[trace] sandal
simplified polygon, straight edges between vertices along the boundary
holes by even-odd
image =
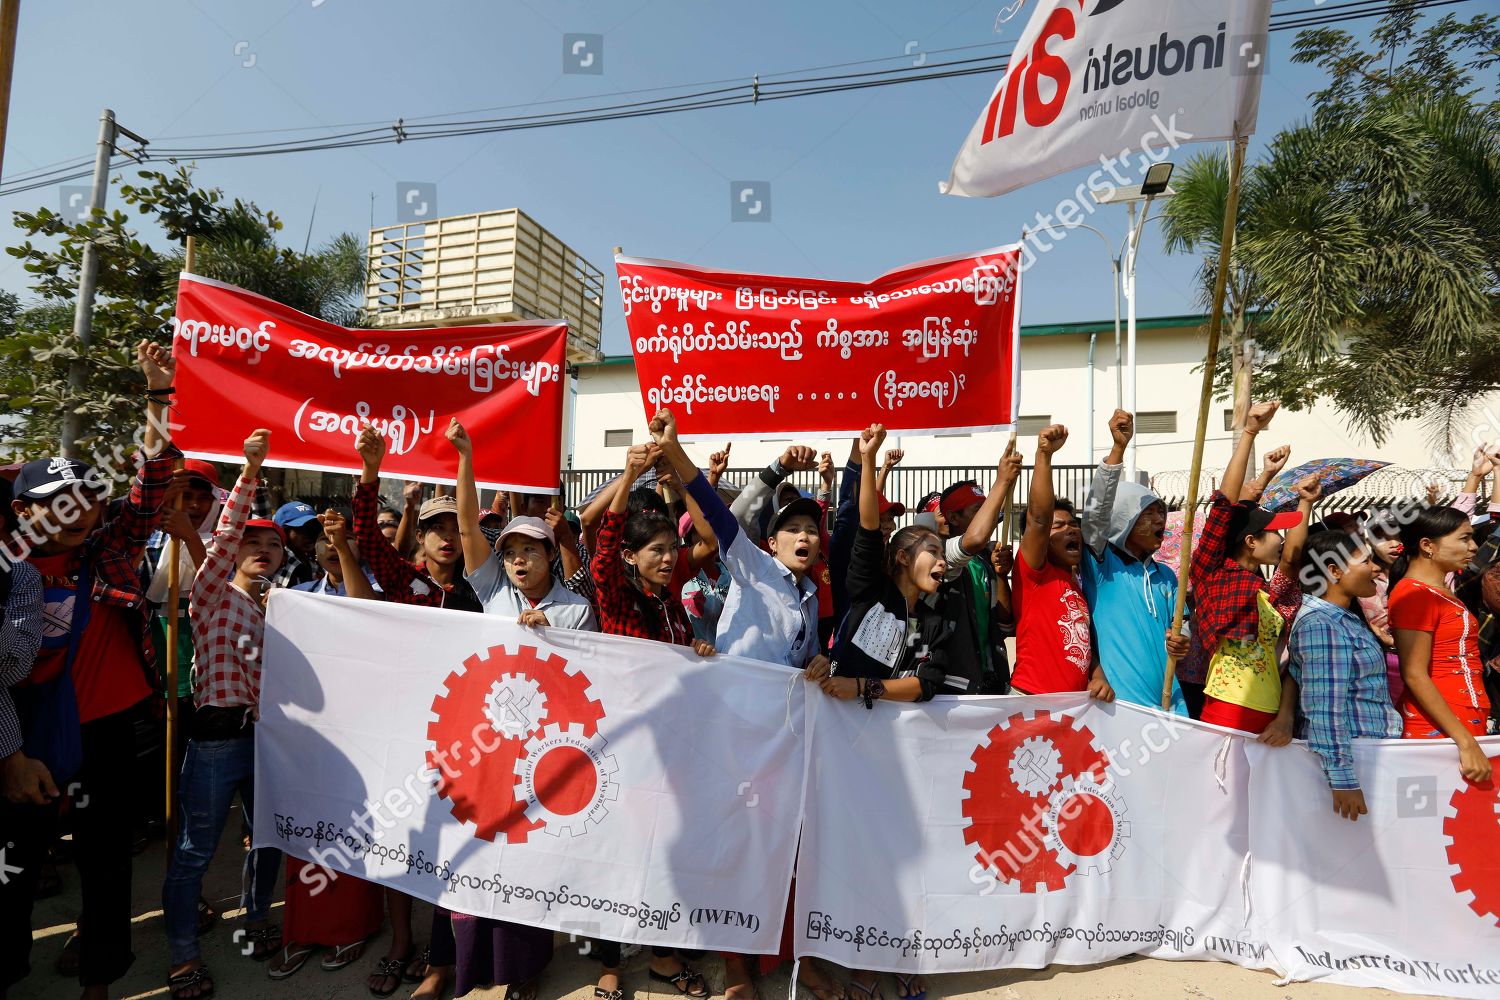
[[[684,965],[683,969],[675,975],[668,975],[656,972],[648,969],[649,977],[654,981],[674,985],[680,993],[698,1000],[702,1000],[712,995],[702,974],[694,971]]]
[[[865,995],[866,1000],[883,1000],[880,990],[878,978],[871,986],[867,986],[852,978],[847,985],[858,990]]]
[[[254,962],[265,962],[283,946],[280,926],[269,926],[260,928],[244,929],[242,940],[251,944],[252,950],[246,953]]]
[[[624,1000],[625,995],[622,989],[617,989],[610,991],[606,990],[601,987],[595,986],[594,993],[595,1000]]]
[[[220,915],[217,910],[200,897],[197,906],[197,935],[201,936],[213,929]]]
[[[908,975],[894,974],[897,983],[903,1000],[925,1000],[927,990],[913,992],[911,984],[919,976],[915,975]]]
[[[425,979],[430,971],[431,964],[430,959],[430,948],[424,948],[412,957],[404,960],[401,976],[402,981],[408,983],[419,983]],[[417,965],[421,968],[420,972],[412,971]]]
[[[59,976],[66,978],[75,978],[79,975],[81,940],[79,932],[75,929],[69,936],[55,962],[55,970]]]
[[[507,986],[504,996],[504,1000],[536,1000],[538,982],[541,976],[534,976],[520,984]]]
[[[167,987],[173,1000],[203,1000],[214,995],[214,983],[206,965],[201,965],[194,969],[168,978]],[[199,990],[189,995],[187,990]],[[201,990],[206,985],[206,991]]]
[[[390,988],[382,990],[373,985],[368,986],[369,991],[373,996],[381,998],[390,997],[400,986],[403,980],[403,961],[399,959],[381,958],[377,963],[376,969],[371,975],[372,979],[379,977],[386,981],[392,982]]]
[[[293,942],[283,946],[279,949],[281,953],[280,961],[273,966],[268,965],[267,974],[270,979],[279,981],[289,978],[300,970],[306,963],[312,954],[317,950],[316,946],[310,945],[303,946]]]
[[[336,946],[326,953],[320,964],[321,968],[325,971],[336,971],[345,967],[360,958],[364,949],[364,939],[349,944]]]

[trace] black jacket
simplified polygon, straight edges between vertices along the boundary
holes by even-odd
[[[904,596],[884,572],[885,541],[881,531],[859,527],[854,536],[847,578],[849,609],[841,623],[833,655],[834,673],[839,676],[887,679],[917,677],[922,685],[919,700],[924,701],[943,691],[947,670],[947,643],[955,628],[938,610],[921,601],[909,614]],[[914,616],[916,627],[893,668],[871,656],[854,644],[853,638],[867,616],[873,613],[888,613],[903,623]]]

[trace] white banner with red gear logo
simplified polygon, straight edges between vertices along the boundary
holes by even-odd
[[[1495,997],[1500,986],[1500,841],[1496,788],[1465,785],[1452,745],[1390,741],[1357,743],[1358,767],[1371,813],[1353,824],[1335,814],[1318,759],[1302,745],[1274,749],[1216,728],[1127,704],[1108,705],[1071,695],[1022,698],[942,698],[920,705],[815,702],[794,930],[796,952],[863,969],[933,973],[1100,963],[1125,956],[1223,961],[1291,976],[1444,996]]]
[[[269,601],[256,749],[255,843],[327,867],[306,869],[305,879],[353,876],[373,880],[451,909],[600,939],[772,954],[779,949],[795,854],[804,775],[804,683],[785,668],[727,656],[700,659],[691,650],[642,640],[557,629],[529,630],[500,617],[279,591]]]

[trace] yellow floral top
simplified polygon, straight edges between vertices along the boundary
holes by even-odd
[[[1281,681],[1277,644],[1283,625],[1283,617],[1272,604],[1266,591],[1262,590],[1257,594],[1257,608],[1259,615],[1257,637],[1252,641],[1238,641],[1227,638],[1222,639],[1210,662],[1205,688],[1205,695],[1255,711],[1274,714],[1280,709]]]

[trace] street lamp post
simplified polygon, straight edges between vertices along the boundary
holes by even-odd
[[[1136,266],[1141,232],[1148,217],[1152,202],[1158,198],[1171,198],[1174,192],[1167,186],[1174,167],[1168,160],[1150,166],[1142,184],[1116,189],[1104,196],[1095,195],[1098,204],[1127,204],[1129,211],[1129,231],[1124,258],[1124,285],[1127,308],[1126,357],[1125,367],[1128,371],[1130,386],[1125,409],[1135,415],[1138,407],[1138,381],[1136,321]],[[1127,452],[1126,477],[1133,479],[1137,471],[1137,439],[1133,436]],[[1144,206],[1137,219],[1136,205],[1142,202]]]

